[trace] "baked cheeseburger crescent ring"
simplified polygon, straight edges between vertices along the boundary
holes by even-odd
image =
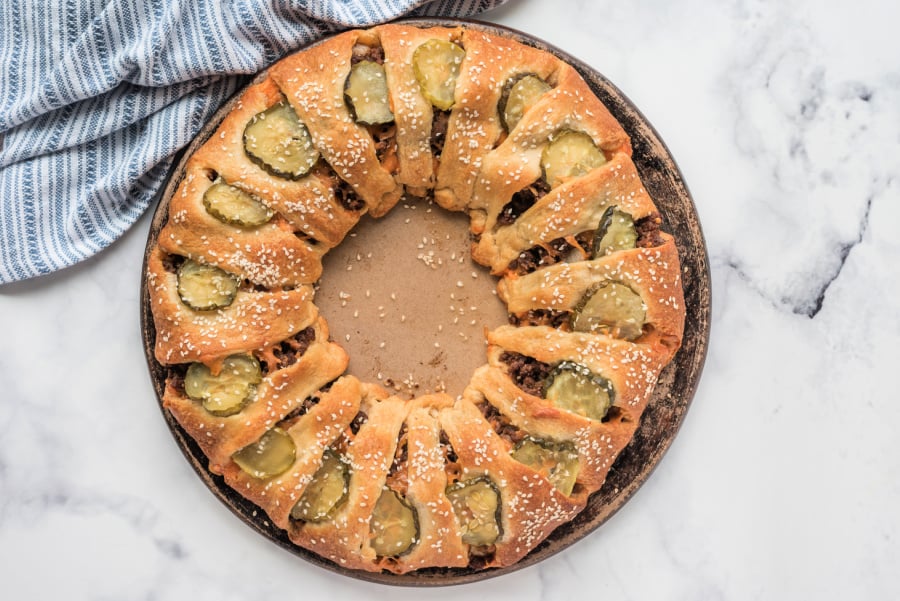
[[[349,569],[403,573],[430,567],[501,568],[518,562],[557,527],[573,519],[603,483],[610,466],[634,434],[658,376],[681,344],[685,313],[677,249],[632,162],[629,137],[573,67],[553,55],[499,35],[470,29],[389,24],[364,31],[348,31],[281,60],[244,92],[212,136],[190,157],[147,265],[157,360],[169,370],[162,402],[231,488],[262,509],[293,543]],[[440,207],[469,214],[473,258],[498,277],[497,295],[506,303],[510,323],[487,332],[487,357],[458,398],[439,392],[403,399],[346,373],[349,356],[333,339],[314,301],[324,255],[343,240],[365,213],[380,218],[406,194],[433,199]]]

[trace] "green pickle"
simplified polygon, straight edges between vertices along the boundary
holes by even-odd
[[[209,311],[229,306],[235,299],[240,283],[239,278],[215,266],[196,262],[189,259],[180,266],[177,273],[177,291],[182,302],[192,309],[200,311]]]
[[[413,66],[416,79],[420,86],[423,96],[437,108],[441,110],[449,110],[455,102],[455,89],[465,51],[459,46],[449,41],[437,39],[430,39],[415,49],[413,56]]]
[[[542,152],[541,165],[545,180],[550,187],[554,188],[570,179],[580,176],[606,163],[606,158],[590,136],[583,132],[567,130],[560,133],[549,142]]]
[[[535,74],[527,74],[510,81],[505,88],[498,108],[504,125],[508,131],[512,131],[527,111],[547,92],[551,90],[551,86]]]
[[[612,206],[607,208],[601,218],[595,235],[592,256],[595,259],[618,251],[636,248],[637,234],[634,221],[631,215]]]
[[[254,196],[234,186],[229,185],[222,181],[217,181],[205,191],[203,198],[203,204],[209,214],[223,223],[244,227],[255,227],[267,223],[275,213]]]
[[[315,474],[291,512],[291,517],[296,520],[312,522],[319,522],[327,520],[334,514],[335,510],[345,502],[348,494],[349,472],[348,466],[342,462],[338,455],[329,450],[325,452],[322,464]]]
[[[367,124],[381,124],[388,123],[394,120],[394,116],[390,108],[390,103],[385,71],[383,65],[370,61],[361,61],[353,65],[345,83],[345,96],[353,110],[356,122]]]
[[[295,180],[305,177],[321,156],[314,146],[310,133],[287,102],[283,101],[254,116],[244,130],[243,141],[245,152],[250,159],[271,174],[278,177]]]
[[[385,488],[376,503],[370,523],[371,544],[377,555],[383,557],[389,557],[401,555],[411,548],[418,538],[418,530],[417,517],[414,509],[393,490]]]
[[[203,407],[213,415],[223,417],[238,413],[255,397],[258,385],[263,381],[259,362],[251,355],[231,355],[225,359],[219,375],[213,375],[208,367],[202,363],[192,363],[187,370],[184,380],[185,391],[190,398],[202,402]]]
[[[572,493],[580,468],[578,455],[573,445],[566,443],[558,443],[527,437],[518,444],[512,453],[514,459],[530,467],[543,475],[562,493],[567,496]]]
[[[556,407],[574,413],[596,420],[602,420],[606,415],[614,400],[614,391],[610,381],[595,374],[584,366],[568,361],[563,361],[554,368],[547,378],[544,387],[544,397]]]
[[[643,332],[643,326],[646,321],[646,310],[642,298],[626,284],[614,281],[605,281],[589,290],[572,313],[570,324],[573,331],[599,333],[631,341],[641,336]]]
[[[244,472],[257,479],[268,479],[282,474],[292,466],[296,457],[296,446],[289,434],[277,427],[268,431],[256,442],[236,452],[232,457],[235,462]]]
[[[492,482],[484,476],[464,481],[459,481],[448,487],[446,494],[452,505],[461,526],[463,543],[474,546],[484,546],[493,544],[500,537],[500,496]]]

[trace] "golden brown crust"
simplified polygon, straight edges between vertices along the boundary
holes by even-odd
[[[463,210],[471,208],[473,186],[482,167],[482,160],[492,150],[504,131],[500,119],[498,108],[504,86],[511,77],[526,73],[536,74],[546,81],[552,81],[557,71],[563,63],[551,54],[529,47],[508,38],[473,30],[465,30],[461,42],[466,52],[456,89],[456,103],[452,108],[448,130],[438,171],[434,198],[439,205],[449,210]]]
[[[667,346],[673,354],[680,344],[684,326],[684,304],[680,273],[680,263],[673,237],[662,233],[663,244],[656,247],[631,249],[596,259],[571,263],[560,263],[520,277],[505,277],[498,285],[498,294],[506,303],[510,314],[520,315],[532,310],[572,311],[591,288],[602,282],[613,281],[624,283],[641,296],[646,307],[646,322],[653,328],[637,342],[652,338]]]
[[[247,474],[232,461],[223,466],[222,473],[229,486],[238,491],[246,498],[263,509],[275,525],[283,529],[288,529],[291,510],[303,493],[315,473],[321,465],[324,453],[343,433],[359,410],[362,391],[359,381],[350,375],[337,380],[328,391],[320,394],[318,402],[286,430],[295,443],[297,455],[293,465],[285,473],[268,480],[259,480]]]
[[[147,262],[158,361],[170,369],[162,403],[208,457],[211,472],[223,474],[228,485],[256,505],[297,544],[345,568],[404,573],[427,567],[503,567],[520,560],[560,525],[572,519],[603,484],[614,461],[634,435],[660,372],[680,346],[685,321],[680,266],[673,237],[654,233],[640,247],[580,261],[587,253],[562,257],[563,262],[519,270],[513,264],[520,255],[595,230],[606,208],[616,206],[637,221],[658,216],[632,162],[629,137],[574,69],[548,53],[496,35],[459,28],[418,28],[395,24],[341,34],[278,62],[261,81],[247,88],[211,138],[188,160],[185,178],[170,202],[168,220]],[[322,255],[341,241],[364,212],[383,216],[405,191],[418,196],[433,191],[440,206],[470,212],[474,258],[502,277],[497,292],[521,326],[505,325],[487,333],[487,364],[477,369],[458,400],[437,392],[405,402],[379,386],[343,375],[349,360],[313,304],[313,284],[320,276]],[[244,154],[242,132],[254,116],[286,98],[309,130],[323,158],[308,175],[296,181],[273,177]],[[382,49],[396,129],[397,161],[390,167],[369,129],[354,122],[343,96],[345,78],[362,46]],[[185,395],[182,363],[203,362],[216,374],[226,356],[251,352],[261,363],[264,376],[253,401],[232,417],[216,417]],[[419,89],[410,61],[417,46],[432,38],[459,42],[466,49],[440,161],[431,153],[434,110]],[[598,333],[573,332],[564,317],[599,283],[610,280],[625,284],[639,294],[647,310],[643,334],[632,343]],[[548,373],[562,362],[579,364],[609,382],[613,408],[599,421],[559,408],[542,396],[541,384],[516,376],[511,357],[537,364]],[[609,162],[556,186],[511,217],[500,217],[513,195],[541,178],[541,154],[551,139],[565,129],[586,132]],[[473,548],[463,542],[463,527],[447,494],[449,485],[475,478],[488,478],[499,495],[500,536],[494,544]],[[174,266],[182,256],[239,274],[244,282],[229,307],[195,312],[180,301]],[[313,523],[291,518],[291,512],[329,451],[350,467],[346,498],[328,519]],[[372,543],[372,516],[377,499],[390,489],[416,512],[417,540],[399,556],[379,557]],[[203,192],[219,179],[254,194],[276,214],[270,222],[250,229],[226,225],[205,212]],[[514,444],[524,436],[572,446],[580,468],[570,495],[564,494],[545,476],[513,458]],[[234,462],[231,456],[277,425],[286,431],[297,448],[292,467],[271,479],[255,479]],[[552,85],[508,133],[501,125],[497,104],[509,80],[534,73]],[[563,315],[560,326],[528,325],[531,313]],[[365,205],[357,211],[340,201],[348,183]]]
[[[148,257],[148,287],[156,334],[155,357],[162,364],[174,364],[195,361],[209,363],[235,353],[246,352],[269,346],[292,336],[312,323],[319,312],[312,303],[312,288],[306,285],[292,290],[273,292],[239,291],[230,306],[213,311],[195,311],[182,303],[177,291],[177,276],[164,267],[165,253],[157,247]]]
[[[170,218],[159,234],[158,246],[167,253],[183,256],[219,267],[231,273],[244,276],[255,284],[271,288],[290,287],[313,283],[319,279],[322,270],[321,257],[325,250],[324,246],[313,244],[295,235],[287,221],[282,218],[277,218],[261,226],[250,228],[226,224],[212,216],[206,209],[203,202],[204,194],[214,184],[205,174],[205,170],[192,169],[189,165],[184,178],[170,201]]]
[[[434,159],[431,148],[432,121],[434,116],[432,104],[424,98],[415,76],[412,61],[413,54],[418,46],[431,39],[451,40],[459,37],[461,30],[437,27],[425,29],[397,24],[389,24],[376,27],[385,56],[385,68],[396,125],[399,148],[398,156],[400,165],[397,181],[405,186],[408,193],[420,197],[425,196],[434,185],[435,178]]]
[[[282,90],[301,120],[309,130],[316,147],[327,162],[343,180],[349,183],[366,205],[370,214],[375,217],[382,216],[397,203],[404,190],[379,162],[371,134],[365,128],[354,121],[344,99],[344,85],[350,71],[353,48],[360,36],[360,32],[350,31],[333,37],[308,49],[285,58],[270,69],[270,75]]]
[[[485,475],[490,478],[500,491],[501,503],[501,536],[495,544],[493,559],[488,562],[488,566],[509,565],[517,561],[558,526],[572,518],[583,507],[578,502],[563,495],[545,478],[530,468],[514,460],[510,455],[511,446],[497,435],[469,398],[441,412],[441,422],[462,467],[461,480]]]
[[[207,412],[201,404],[191,399],[170,380],[167,384],[163,400],[164,407],[172,413],[179,423],[198,443],[210,461],[210,470],[218,474],[228,465],[232,454],[256,440],[302,404],[305,399],[339,376],[345,370],[348,360],[346,353],[338,345],[328,342],[324,321],[320,321],[316,339],[294,364],[267,375],[259,386],[254,400],[238,414],[225,417],[217,417]]]
[[[369,523],[373,509],[383,489],[396,449],[398,435],[407,413],[408,407],[404,401],[396,397],[373,399],[369,397],[362,408],[369,417],[349,446],[347,454],[351,474],[347,501],[331,521],[320,523],[307,523],[290,531],[291,541],[310,549],[343,566],[358,569],[372,569],[377,556],[370,543]]]
[[[408,482],[407,499],[416,508],[419,530],[419,542],[408,552],[384,567],[398,573],[403,573],[424,567],[438,565],[450,567],[462,567],[468,564],[467,547],[462,541],[458,524],[451,504],[445,493],[448,483],[445,461],[440,445],[441,427],[439,416],[441,411],[452,406],[455,401],[445,393],[421,396],[410,403],[410,409],[406,423],[408,428],[407,439],[409,457],[406,478]]]
[[[267,77],[258,83],[250,86],[243,92],[232,111],[228,114],[210,138],[192,155],[188,171],[216,174],[226,182],[255,195],[290,223],[294,231],[300,232],[329,248],[337,245],[358,221],[360,212],[344,209],[335,198],[332,180],[315,171],[303,178],[295,180],[272,176],[247,157],[243,144],[243,131],[254,116],[284,100],[284,96],[272,80]]]
[[[656,212],[655,205],[646,191],[628,154],[617,151],[607,163],[578,178],[569,181],[551,190],[509,225],[497,226],[497,216],[515,192],[525,187],[520,180],[513,181],[498,174],[514,172],[514,165],[522,164],[524,154],[528,161],[540,162],[540,153],[523,151],[512,138],[492,154],[480,180],[481,189],[479,194],[484,195],[490,190],[491,200],[485,203],[485,223],[478,242],[472,246],[473,258],[484,265],[490,266],[494,274],[501,274],[520,253],[534,246],[546,246],[553,240],[596,229],[605,210],[612,205],[628,213],[636,220],[646,217]]]
[[[560,443],[571,443],[579,455],[579,473],[570,499],[576,503],[585,503],[588,496],[600,488],[614,460],[631,439],[637,427],[640,409],[626,407],[608,421],[596,421],[555,407],[544,399],[529,394],[519,389],[508,375],[496,367],[484,366],[475,372],[466,396],[476,402],[488,402],[493,406],[515,426],[535,438]]]
[[[472,232],[479,235],[493,227],[500,210],[512,197],[514,193],[541,178],[540,160],[544,149],[553,136],[563,131],[582,132],[590,136],[596,145],[609,158],[619,154],[631,156],[630,139],[605,106],[594,96],[589,87],[573,68],[563,64],[558,70],[556,86],[540,98],[530,110],[526,112],[516,127],[497,149],[485,158],[478,178],[474,180],[470,203],[466,204],[472,216]]]
[[[548,364],[570,361],[582,365],[609,380],[616,390],[616,405],[629,408],[639,415],[646,405],[656,381],[656,376],[665,364],[669,350],[653,339],[646,344],[636,344],[602,335],[578,332],[568,332],[547,326],[516,327],[502,326],[487,333],[489,365],[499,369],[504,368],[500,356],[505,351],[518,353]]]

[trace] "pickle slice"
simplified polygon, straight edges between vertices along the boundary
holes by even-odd
[[[498,108],[504,125],[508,131],[512,131],[524,115],[540,98],[544,94],[553,88],[536,75],[529,74],[510,81],[506,86]]]
[[[592,253],[592,259],[604,256],[613,252],[636,248],[637,234],[632,216],[625,212],[620,211],[615,207],[608,207],[601,218],[594,239],[594,245]]]
[[[240,282],[238,278],[215,266],[199,263],[192,260],[186,260],[179,268],[177,274],[177,289],[182,302],[190,308],[201,311],[212,310],[228,306],[232,303],[236,295]]]
[[[229,185],[221,181],[217,181],[205,191],[203,198],[203,203],[208,213],[223,223],[245,227],[255,227],[267,223],[275,213],[254,196],[234,186]]]
[[[547,378],[544,385],[544,397],[556,407],[596,420],[602,420],[606,415],[614,399],[614,390],[611,383],[606,379],[595,374],[585,367],[570,361],[563,361],[554,368]]]
[[[551,141],[543,150],[541,164],[545,180],[550,187],[554,188],[570,179],[584,174],[604,164],[606,159],[602,152],[595,144],[591,137],[582,132],[568,130],[562,132]]]
[[[370,524],[371,544],[377,555],[383,557],[397,556],[405,552],[417,541],[418,533],[418,527],[416,513],[397,493],[390,489],[385,488],[379,498],[374,509]]]
[[[202,402],[203,407],[211,414],[222,417],[238,413],[254,398],[258,384],[263,380],[259,362],[251,355],[239,354],[225,358],[219,375],[213,375],[208,367],[202,363],[192,363],[187,370],[184,380],[185,391],[190,398]]]
[[[544,476],[561,492],[567,496],[572,493],[580,468],[577,452],[571,444],[553,442],[527,437],[518,444],[512,453],[514,459],[530,467]]]
[[[631,341],[641,336],[646,318],[646,310],[642,299],[635,291],[623,283],[612,281],[606,281],[589,290],[571,316],[570,325],[574,331],[601,333]]]
[[[265,479],[274,477],[286,471],[293,465],[296,455],[296,448],[293,439],[282,429],[276,427],[266,432],[258,441],[245,447],[233,454],[232,458],[241,469],[254,478]]]
[[[319,159],[319,153],[315,148],[308,130],[287,102],[283,101],[254,116],[246,127],[243,134],[244,149],[249,158],[271,174],[283,178],[296,180],[306,175]]]
[[[447,488],[446,494],[451,503],[462,528],[462,543],[474,546],[492,545],[500,537],[500,499],[499,494],[492,482],[486,476],[464,481],[459,481]]]
[[[298,501],[293,508],[290,515],[293,519],[311,522],[319,522],[329,519],[337,508],[345,502],[348,493],[349,469],[333,451],[327,450],[324,455],[322,464],[315,474]]]
[[[363,60],[353,65],[345,83],[345,96],[353,110],[357,122],[365,124],[379,124],[388,123],[394,120],[394,116],[391,110],[384,66],[375,62]]]
[[[454,95],[457,81],[460,71],[460,66],[465,55],[465,51],[457,45],[446,40],[430,39],[415,49],[413,56],[413,64],[415,76],[422,90],[423,96],[440,110],[448,110],[453,106],[455,99]]]

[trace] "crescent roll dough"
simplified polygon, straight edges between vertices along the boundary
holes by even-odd
[[[583,510],[634,436],[660,374],[681,345],[685,316],[678,248],[632,160],[630,137],[574,68],[550,53],[503,36],[461,27],[420,28],[402,23],[340,33],[281,60],[242,92],[213,134],[189,158],[146,266],[155,333],[155,357],[167,374],[163,405],[208,458],[209,469],[256,506],[292,542],[343,568],[403,574],[422,569],[478,570],[513,565]],[[443,208],[469,214],[473,257],[498,277],[497,289],[511,323],[486,332],[486,362],[470,376],[459,398],[425,390],[408,400],[345,373],[350,360],[314,304],[324,256],[347,236],[363,214],[385,216],[404,194],[432,199]],[[375,102],[378,123],[364,123],[355,103]],[[308,159],[308,171],[279,169],[258,153],[290,165]],[[247,151],[244,131],[264,119],[276,119],[255,131]],[[346,83],[351,73],[365,78],[362,91]],[[210,208],[215,190],[226,190],[215,210]],[[598,290],[616,290],[593,305]]]

